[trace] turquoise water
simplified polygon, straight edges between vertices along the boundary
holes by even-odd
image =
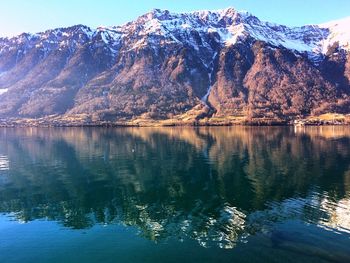
[[[305,128],[279,127],[215,127],[206,128],[0,128],[0,262],[350,262],[350,127],[309,127]]]

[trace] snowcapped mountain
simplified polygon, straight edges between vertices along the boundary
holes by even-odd
[[[283,47],[300,52],[307,52],[311,54],[324,54],[337,41],[342,49],[350,50],[350,17],[348,18],[319,25],[308,25],[301,27],[289,27],[273,23],[260,21],[258,18],[247,12],[239,12],[232,8],[222,10],[212,11],[200,11],[182,14],[172,13],[156,9],[140,17],[136,20],[121,26],[101,27],[94,29],[81,25],[65,28],[61,28],[35,34],[22,34],[17,37],[9,38],[2,38],[0,52],[7,52],[15,45],[23,45],[24,49],[29,49],[34,47],[43,49],[48,51],[68,45],[73,50],[79,45],[84,44],[89,41],[100,40],[109,45],[113,51],[117,50],[122,40],[133,44],[130,49],[138,48],[151,44],[185,43],[190,44],[197,50],[201,45],[198,41],[205,39],[208,34],[215,34],[218,42],[227,46],[236,44],[240,40],[244,40],[248,38],[263,41],[277,47]],[[198,32],[201,39],[196,39],[190,34],[194,31]],[[139,41],[133,41],[136,36]],[[150,38],[150,36],[159,38],[158,39]]]
[[[179,14],[171,13],[167,11],[155,10],[141,17],[137,21],[116,28],[126,36],[128,32],[132,32],[137,31],[139,36],[145,36],[151,34],[166,37],[176,42],[188,41],[189,39],[185,37],[187,33],[195,30],[202,35],[213,33],[218,34],[218,39],[222,44],[229,45],[233,45],[238,41],[249,37],[269,43],[275,46],[281,46],[301,52],[323,53],[327,52],[327,48],[337,41],[345,48],[349,49],[349,36],[350,32],[349,28],[350,18],[321,25],[309,25],[301,27],[290,28],[286,26],[261,21],[256,17],[246,12],[239,12],[231,8],[215,11],[202,11],[185,14]],[[194,47],[199,45],[192,39]],[[142,27],[138,27],[141,23]]]
[[[0,116],[36,117],[57,114],[63,115],[86,114],[92,118],[115,120],[143,117],[164,119],[180,115],[202,106],[210,110],[202,110],[210,115],[282,118],[332,111],[348,112],[350,68],[349,56],[350,48],[350,18],[319,25],[308,25],[301,27],[290,27],[262,21],[248,12],[239,12],[232,8],[214,11],[201,11],[179,14],[156,9],[124,25],[93,29],[82,25],[56,29],[34,34],[25,33],[12,38],[0,38]]]
[[[327,36],[322,42],[323,51],[325,54],[325,51],[328,47],[333,45],[334,43],[338,42],[340,47],[347,50],[348,52],[350,49],[350,32],[349,28],[350,22],[350,17],[347,18],[319,25],[317,26],[319,27],[327,30]]]

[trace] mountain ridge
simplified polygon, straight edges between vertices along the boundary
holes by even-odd
[[[55,29],[35,34],[24,33],[12,38],[0,38],[0,118],[40,118],[53,115],[62,117],[83,115],[87,122],[107,121],[112,122],[139,119],[164,120],[171,119],[196,121],[210,117],[234,117],[246,119],[266,119],[287,120],[330,112],[349,113],[350,45],[350,31],[346,28],[349,18],[318,25],[308,25],[301,27],[290,27],[262,21],[248,12],[239,12],[232,8],[214,11],[199,11],[178,14],[156,9],[120,26],[91,28],[83,25]]]

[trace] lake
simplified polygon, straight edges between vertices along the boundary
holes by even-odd
[[[157,128],[0,128],[0,262],[51,262],[285,262],[350,262],[350,127],[245,127]]]

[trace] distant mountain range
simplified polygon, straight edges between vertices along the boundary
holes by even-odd
[[[350,18],[319,25],[308,25],[301,27],[290,27],[262,21],[248,13],[229,8],[216,11],[203,11],[177,14],[156,9],[122,26],[102,27],[94,29],[81,25],[51,30],[35,34],[24,33],[13,38],[0,38],[0,118],[34,119],[61,120],[78,120],[83,123],[114,122],[124,122],[136,120],[172,120],[182,122],[194,122],[206,119],[257,120],[291,120],[307,116],[333,112],[350,114]]]

